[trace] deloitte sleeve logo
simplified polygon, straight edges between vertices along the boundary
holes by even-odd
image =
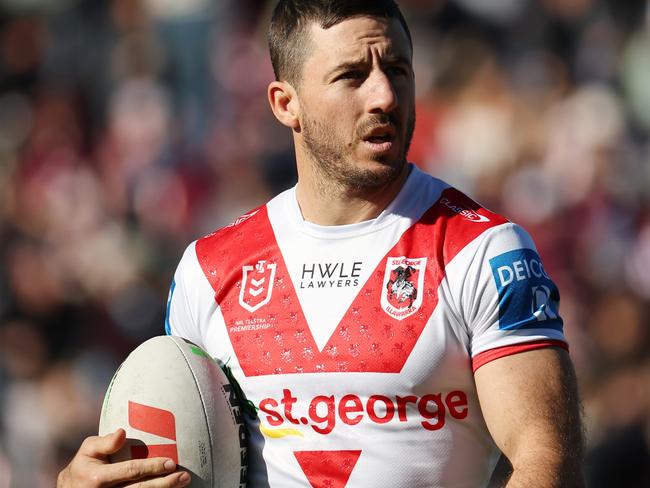
[[[541,328],[562,330],[563,324],[558,312],[559,306],[559,291],[545,271],[537,253],[529,248],[510,251],[489,260],[498,293],[499,307],[499,329],[506,330]]]

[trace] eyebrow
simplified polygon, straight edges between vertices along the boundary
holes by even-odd
[[[343,62],[339,64],[326,73],[326,79],[327,79],[336,74],[350,70],[354,70],[368,65],[369,64],[366,59],[360,58],[361,59]],[[408,57],[400,55],[389,55],[381,60],[381,66],[389,66],[402,64],[411,66],[411,61]]]
[[[325,77],[328,79],[332,76],[338,73],[343,72],[350,70],[354,70],[367,65],[367,61],[360,59],[361,60],[350,61],[344,62],[339,64],[327,72]]]

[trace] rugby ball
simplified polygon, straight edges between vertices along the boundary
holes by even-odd
[[[108,434],[121,427],[125,429],[127,440],[125,446],[110,458],[111,462],[163,456],[173,458],[181,469],[187,470],[192,476],[191,488],[235,488],[245,486],[246,472],[246,432],[240,400],[219,364],[200,348],[191,342],[172,336],[159,336],[148,340],[135,349],[119,367],[108,388],[102,409],[99,428],[99,435]]]

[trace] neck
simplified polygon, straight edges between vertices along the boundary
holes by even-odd
[[[341,225],[357,223],[375,218],[383,211],[398,194],[405,182],[409,172],[409,165],[405,164],[397,178],[378,187],[372,188],[351,188],[329,182],[325,182],[312,171],[299,171],[299,177],[296,189],[296,196],[303,217],[306,221],[320,225]]]

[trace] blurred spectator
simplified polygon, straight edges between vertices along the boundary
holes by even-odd
[[[84,436],[96,432],[101,401],[113,371],[129,350],[150,336],[162,333],[166,290],[183,248],[193,239],[225,224],[295,181],[290,135],[274,120],[266,104],[266,84],[273,78],[264,37],[271,2],[140,0],[5,0],[0,7],[0,410],[0,488],[48,487]],[[409,157],[421,167],[445,179],[529,229],[562,292],[563,314],[583,394],[589,450],[586,465],[590,486],[650,487],[650,6],[646,1],[582,0],[495,0],[402,0],[414,36],[419,120]]]

